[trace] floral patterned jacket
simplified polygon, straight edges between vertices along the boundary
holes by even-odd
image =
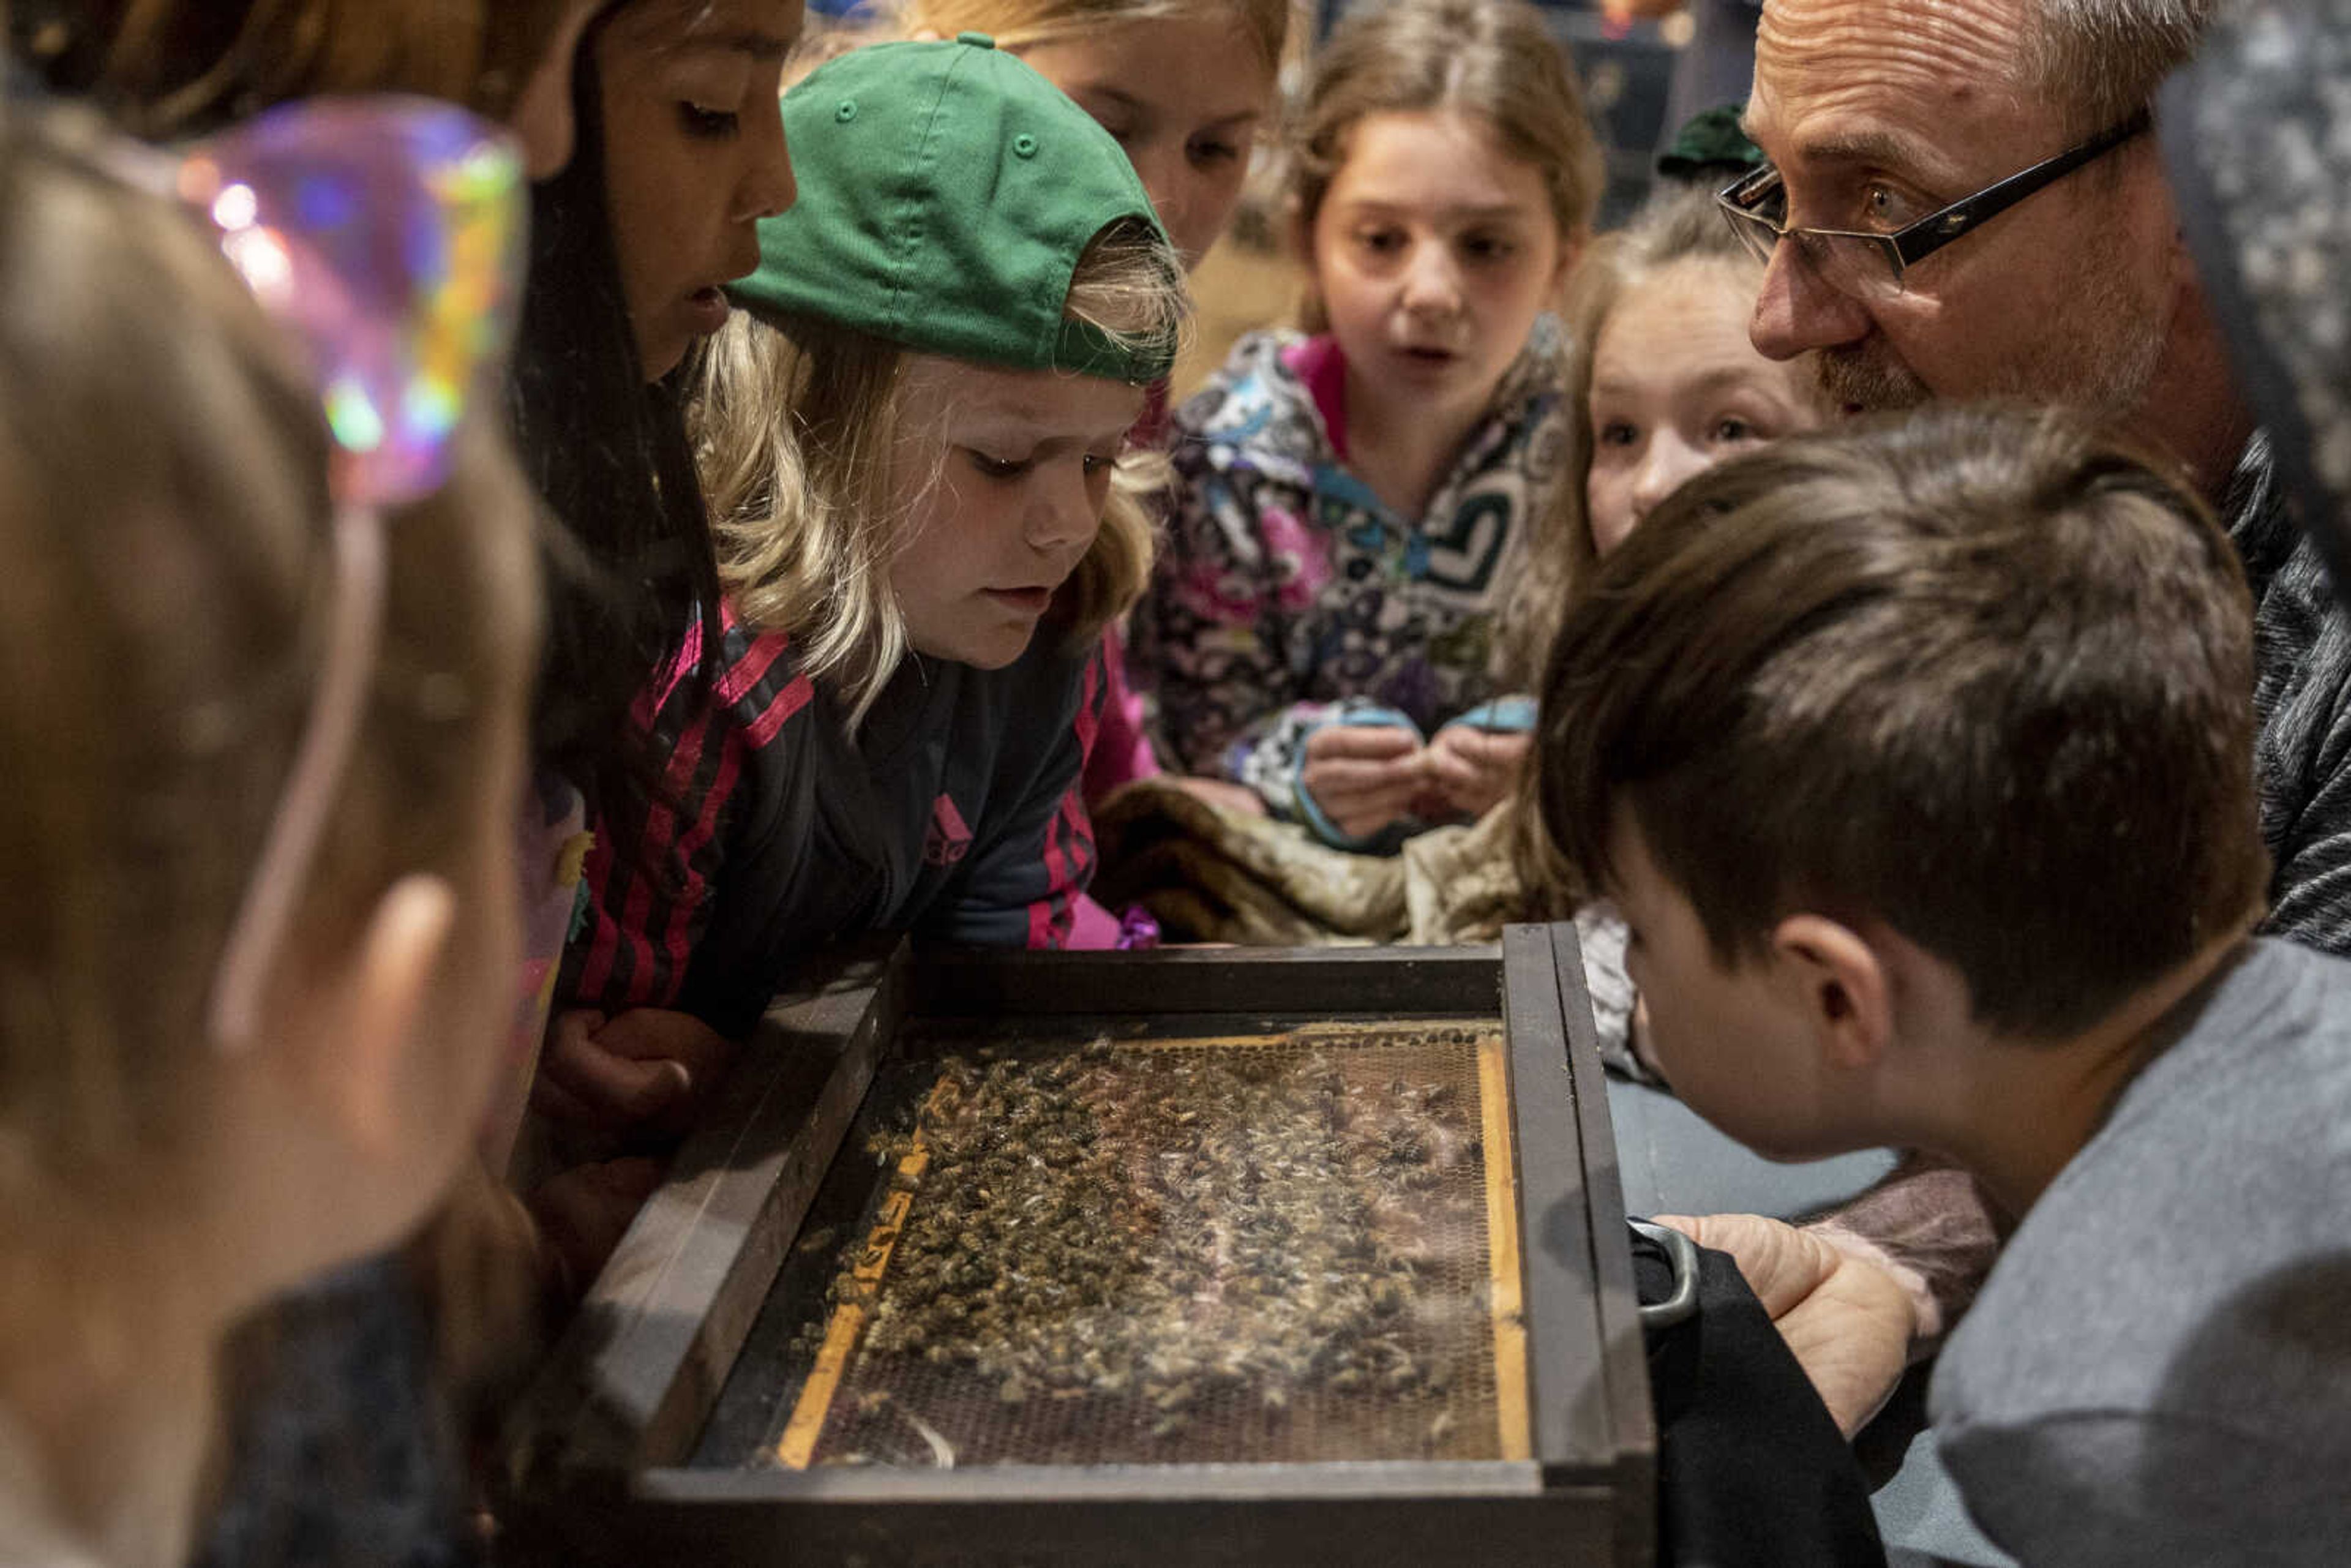
[[[1231,778],[1254,787],[1278,817],[1314,821],[1294,782],[1306,736],[1334,719],[1409,724],[1425,736],[1498,695],[1489,666],[1500,614],[1527,560],[1531,536],[1565,472],[1567,427],[1560,371],[1562,334],[1543,317],[1421,518],[1398,517],[1347,465],[1343,360],[1332,340],[1264,331],[1242,338],[1223,368],[1176,413],[1177,497],[1151,592],[1136,613],[1130,674],[1155,697],[1162,752],[1191,773]]]

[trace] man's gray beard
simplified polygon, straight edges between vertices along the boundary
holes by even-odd
[[[2118,267],[2104,267],[2087,260],[2075,268],[2059,331],[2035,340],[2032,353],[2001,368],[1991,382],[1971,395],[2080,409],[2104,419],[2124,420],[2138,412],[2161,361],[2167,332],[2158,300],[2134,298]],[[1836,412],[1904,410],[1924,403],[1936,396],[1913,371],[1886,351],[1882,340],[1874,338],[1858,346],[1835,346],[1816,351],[1816,380]]]
[[[1834,347],[1817,351],[1815,374],[1822,392],[1835,413],[1908,409],[1928,402],[1933,396],[1924,383],[1906,366],[1865,349]]]

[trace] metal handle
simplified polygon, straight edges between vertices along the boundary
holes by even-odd
[[[1697,1245],[1687,1235],[1674,1228],[1641,1219],[1628,1219],[1632,1228],[1657,1243],[1667,1251],[1673,1271],[1673,1291],[1664,1301],[1638,1306],[1639,1318],[1645,1333],[1668,1329],[1693,1316],[1698,1308],[1698,1262]]]

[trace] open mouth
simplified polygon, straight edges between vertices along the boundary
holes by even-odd
[[[1005,607],[1025,614],[1041,614],[1050,602],[1054,590],[1045,587],[984,590],[987,597]]]
[[[730,308],[726,297],[719,287],[713,286],[695,290],[685,298],[697,332],[706,335],[716,332],[726,324]]]

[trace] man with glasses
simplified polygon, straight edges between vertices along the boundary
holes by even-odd
[[[2183,464],[2223,517],[2248,572],[2256,610],[2262,831],[2274,866],[2267,933],[2336,953],[2351,952],[2351,638],[2314,549],[2295,529],[2183,243],[2147,113],[2162,80],[2194,52],[2212,0],[1766,0],[1746,128],[1770,162],[1721,193],[1726,217],[1768,268],[1750,329],[1757,349],[1774,359],[1813,352],[1824,390],[1849,413],[1903,408],[1928,400],[2001,396],[2091,408]],[[1907,1340],[1931,1343],[1974,1291],[1995,1249],[1984,1203],[1958,1172],[1911,1166],[1841,1214],[1802,1231],[1740,1215],[1699,1221],[1700,1239],[1735,1252],[1839,1418],[1850,1429],[1865,1418],[1901,1370]]]
[[[2158,84],[2193,47],[2192,22],[2208,0],[1791,0],[1766,7],[1747,128],[1771,162],[1722,197],[1736,228],[1770,267],[1751,329],[1759,350],[1780,359],[1815,350],[1826,390],[1850,411],[1905,407],[1928,399],[2001,395],[2093,407],[2179,456],[2217,496],[2252,432],[2183,246],[2146,110]]]

